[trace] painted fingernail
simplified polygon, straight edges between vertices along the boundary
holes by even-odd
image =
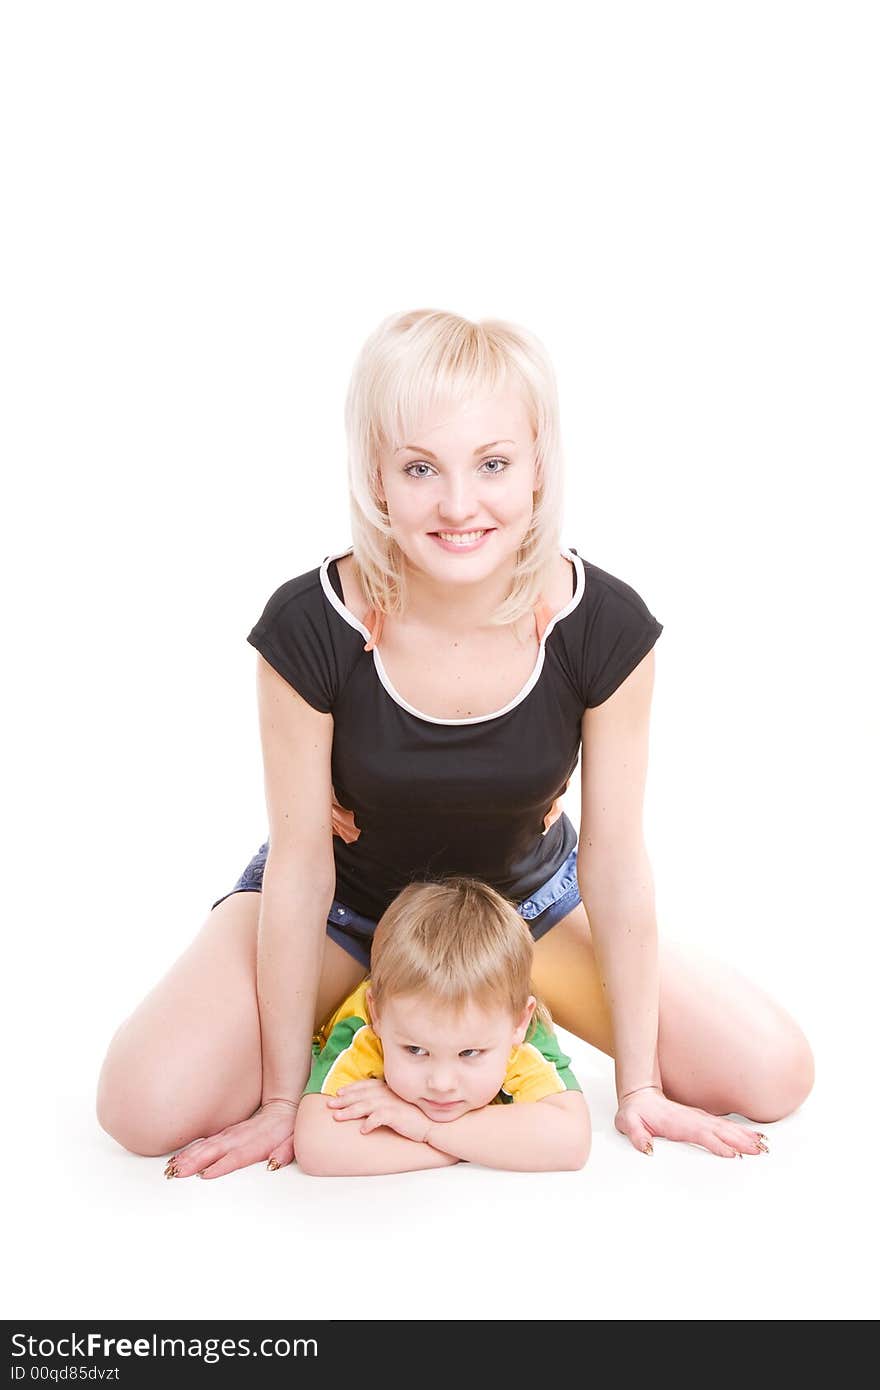
[[[197,1175],[200,1178],[205,1178],[205,1174],[206,1170],[200,1170]]]
[[[769,1149],[767,1145],[760,1141],[758,1145],[759,1150],[763,1151],[765,1153],[769,1153]]]
[[[179,1176],[177,1169],[173,1166],[169,1166],[165,1171],[165,1175],[166,1179],[170,1179],[175,1178]]]
[[[275,1171],[281,1166],[277,1159],[273,1157],[269,1161],[267,1165],[268,1171]]]
[[[742,1159],[743,1155],[741,1151],[737,1151],[735,1155],[735,1157]]]
[[[760,1140],[766,1140],[768,1137],[764,1134],[756,1131],[756,1138]]]
[[[643,1151],[644,1153],[649,1154],[653,1154],[653,1144],[649,1140]]]

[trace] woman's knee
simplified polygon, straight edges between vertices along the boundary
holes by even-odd
[[[175,1135],[180,1129],[168,1121],[172,1111],[171,1100],[159,1077],[132,1069],[127,1072],[117,1067],[109,1054],[99,1076],[96,1099],[96,1116],[100,1127],[123,1147],[133,1153],[146,1156],[159,1156],[176,1148]]]
[[[96,1098],[96,1116],[101,1128],[130,1152],[153,1157],[176,1150],[198,1138],[210,1136],[251,1116],[260,1104],[259,1038],[253,1039],[243,1028],[237,1049],[218,1046],[215,1036],[193,1035],[187,1042],[155,1040],[150,1044],[141,1030],[122,1027],[112,1040],[99,1075]]]
[[[190,1133],[197,1117],[194,1112],[198,1097],[189,1096],[185,1076],[179,1074],[167,1057],[157,1059],[151,1064],[129,1046],[121,1029],[110,1045],[99,1075],[96,1098],[96,1117],[102,1129],[130,1152],[146,1156],[162,1155],[201,1135]]]
[[[812,1051],[805,1035],[793,1020],[786,1020],[761,1050],[760,1060],[754,1071],[747,1099],[736,1107],[738,1112],[757,1122],[771,1122],[783,1119],[797,1110],[811,1092],[815,1078],[815,1064]]]

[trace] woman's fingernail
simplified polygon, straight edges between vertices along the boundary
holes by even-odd
[[[206,1170],[200,1170],[197,1175],[200,1178],[205,1178],[205,1174]]]
[[[735,1157],[742,1159],[743,1155],[741,1151],[737,1151],[735,1155]]]
[[[760,1141],[758,1145],[759,1150],[763,1151],[765,1153],[769,1153],[769,1149],[767,1145]]]
[[[165,1175],[166,1179],[170,1179],[175,1178],[179,1175],[177,1169],[173,1166],[169,1166],[165,1171]]]
[[[756,1138],[760,1140],[766,1140],[768,1137],[764,1134],[756,1131]]]
[[[275,1171],[281,1166],[277,1159],[273,1157],[269,1161],[267,1165],[268,1171]]]
[[[653,1144],[649,1140],[643,1151],[644,1153],[649,1154],[653,1154]]]

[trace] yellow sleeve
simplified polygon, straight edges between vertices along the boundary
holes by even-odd
[[[502,1088],[505,1097],[517,1103],[538,1101],[550,1095],[571,1090],[581,1091],[580,1086],[570,1067],[571,1059],[562,1052],[553,1031],[539,1024],[528,1042],[522,1043],[512,1051]]]

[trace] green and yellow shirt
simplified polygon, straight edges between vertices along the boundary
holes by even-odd
[[[370,981],[366,978],[325,1024],[313,1040],[313,1062],[310,1076],[303,1094],[335,1095],[341,1086],[364,1079],[384,1079],[384,1061],[381,1041],[372,1029],[366,994]],[[561,1051],[554,1032],[538,1021],[530,1038],[512,1049],[502,1087],[492,1103],[534,1102],[556,1093],[582,1090],[570,1067],[570,1059]]]

